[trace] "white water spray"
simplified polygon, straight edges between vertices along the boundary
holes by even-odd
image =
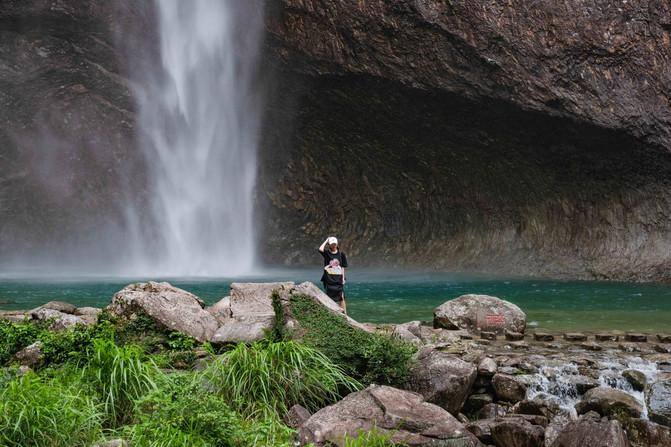
[[[255,184],[257,139],[260,112],[254,86],[259,48],[263,29],[257,2],[225,0],[155,0],[159,27],[161,65],[155,67],[156,72],[146,74],[135,90],[139,100],[139,125],[143,135],[142,150],[147,162],[150,196],[149,214],[151,223],[136,231],[134,262],[130,269],[133,274],[160,276],[233,276],[249,272],[254,265],[253,197]]]

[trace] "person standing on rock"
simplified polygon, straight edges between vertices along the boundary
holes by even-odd
[[[321,280],[324,286],[326,294],[332,299],[337,302],[342,310],[347,313],[344,293],[345,275],[345,270],[348,266],[345,253],[339,250],[338,241],[336,237],[330,236],[321,245],[318,250],[322,254],[324,262],[324,269]]]

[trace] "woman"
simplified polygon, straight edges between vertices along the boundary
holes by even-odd
[[[348,266],[345,253],[339,250],[337,237],[330,236],[324,241],[318,249],[322,255],[324,260],[324,271],[321,279],[326,293],[330,298],[337,302],[346,315],[346,304],[344,294],[345,270]]]

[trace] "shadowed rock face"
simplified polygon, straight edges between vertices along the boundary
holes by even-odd
[[[401,2],[285,1],[271,16],[269,46],[281,73],[278,99],[272,104],[266,158],[261,182],[271,219],[265,220],[268,261],[305,264],[314,258],[312,251],[328,232],[339,235],[349,256],[359,265],[412,265],[434,268],[575,277],[646,280],[668,278],[671,154],[669,91],[671,72],[669,33],[671,14],[665,2],[628,3],[616,8],[606,2],[590,0],[525,3],[450,1]],[[289,138],[275,128],[294,129]]]
[[[84,241],[102,239],[103,228],[120,228],[124,194],[142,183],[136,181],[142,168],[134,148],[134,107],[127,81],[122,75],[124,62],[120,56],[124,50],[116,39],[128,22],[118,19],[128,14],[140,17],[135,5],[127,5],[124,0],[115,2],[91,0],[5,0],[0,11],[0,154],[0,262],[38,251],[45,252],[64,245],[85,245]]]
[[[274,93],[268,100],[259,170],[260,248],[265,261],[293,265],[316,264],[315,248],[329,232],[338,235],[354,266],[397,266],[586,278],[645,280],[670,279],[671,227],[671,106],[671,9],[665,0],[613,3],[605,0],[525,1],[424,0],[420,1],[286,0],[267,3],[265,58]],[[123,229],[123,205],[129,199],[142,201],[142,159],[136,150],[133,101],[123,74],[153,60],[127,50],[152,49],[152,25],[146,2],[79,0],[6,0],[0,13],[0,242],[1,258],[74,239],[95,238],[103,225]]]

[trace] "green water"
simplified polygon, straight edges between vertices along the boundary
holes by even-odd
[[[449,299],[468,293],[488,294],[508,300],[518,305],[526,312],[530,326],[554,330],[614,330],[662,332],[671,332],[671,287],[658,284],[651,284],[523,279],[494,279],[467,277],[444,274],[363,272],[352,269],[349,273],[346,291],[349,314],[359,321],[382,323],[397,323],[415,320],[431,320],[434,308]],[[124,279],[120,278],[84,278],[68,280],[24,279],[0,278],[0,309],[29,309],[50,300],[60,300],[70,302],[78,306],[91,306],[102,307],[108,304],[113,294],[130,282],[145,280],[149,278]],[[300,270],[274,272],[241,278],[204,279],[173,278],[168,281],[199,296],[210,305],[227,295],[231,281],[265,281],[288,280],[297,281],[318,280],[319,272]]]

